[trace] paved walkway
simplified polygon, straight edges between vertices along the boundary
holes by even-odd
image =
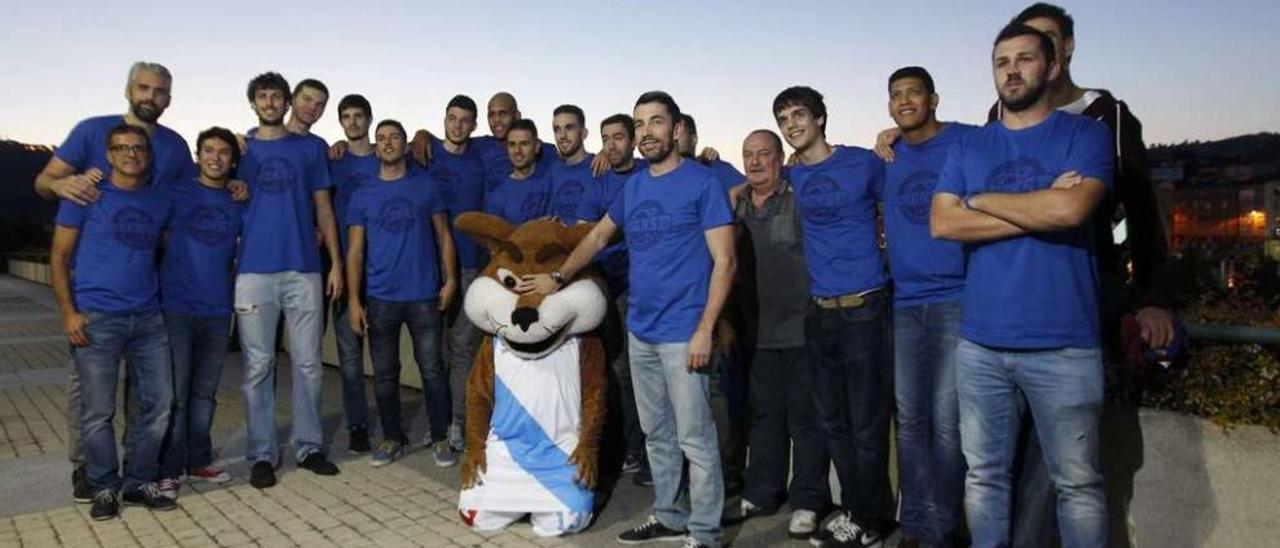
[[[0,274],[0,547],[18,546],[191,547],[216,546],[304,546],[308,548],[374,546],[618,546],[612,538],[644,517],[651,501],[651,490],[634,486],[627,477],[621,480],[593,526],[582,534],[558,539],[538,539],[525,522],[498,534],[477,535],[463,526],[456,515],[457,468],[437,469],[420,445],[390,466],[373,469],[366,458],[347,454],[337,370],[326,369],[323,415],[332,455],[342,469],[339,476],[322,477],[296,469],[291,461],[284,464],[276,487],[261,491],[247,485],[248,466],[242,459],[244,441],[243,414],[238,386],[242,376],[239,354],[228,356],[214,428],[215,452],[235,480],[224,486],[184,485],[176,511],[161,513],[131,507],[123,509],[122,518],[106,522],[90,521],[87,506],[71,502],[66,443],[64,380],[70,363],[50,289]],[[725,537],[736,546],[808,546],[786,538],[786,511],[729,528]],[[281,440],[287,440],[289,417],[289,380],[287,359],[281,359],[277,404]],[[420,439],[425,428],[419,391],[405,390],[406,413],[416,411],[410,431],[411,439]]]

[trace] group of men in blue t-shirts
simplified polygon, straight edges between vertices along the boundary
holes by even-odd
[[[495,94],[486,107],[492,136],[472,137],[480,111],[465,94],[448,101],[441,136],[375,118],[365,96],[345,95],[336,108],[346,138],[333,146],[309,132],[330,99],[325,84],[309,78],[292,87],[276,72],[255,76],[246,92],[259,124],[242,136],[217,126],[198,135],[194,164],[185,139],[157,122],[169,103],[172,76],[161,64],[136,63],[128,73],[128,113],[87,119],[75,127],[35,182],[39,194],[60,198],[51,256],[52,280],[74,365],[68,387],[74,493],[96,520],[116,517],[122,503],[172,510],[183,480],[226,482],[209,436],[232,324],[245,362],[242,387],[251,485],[269,489],[281,460],[275,425],[276,356],[281,318],[291,368],[292,449],[297,466],[323,476],[338,474],[321,427],[321,337],[332,312],[349,448],[382,467],[401,457],[408,446],[399,397],[401,328],[408,330],[426,401],[427,445],[437,466],[452,466],[463,448],[464,386],[481,333],[459,312],[460,296],[487,261],[482,247],[453,228],[458,214],[481,210],[517,225],[539,217],[596,224],[557,271],[520,278],[514,291],[552,293],[595,265],[612,297],[602,333],[610,347],[612,396],[622,421],[611,426],[622,448],[618,468],[653,486],[653,513],[617,538],[623,545],[676,539],[689,547],[722,545],[725,497],[740,495],[736,515],[743,520],[790,506],[789,534],[823,547],[878,546],[900,524],[903,546],[1039,546],[1058,530],[1063,546],[1105,546],[1110,519],[1098,451],[1104,363],[1113,363],[1118,313],[1133,309],[1147,345],[1158,350],[1171,343],[1173,329],[1151,283],[1163,249],[1137,120],[1107,92],[1077,87],[1068,72],[1075,44],[1072,18],[1060,7],[1037,3],[1020,13],[993,41],[992,72],[999,100],[985,126],[938,121],[939,95],[927,70],[904,66],[888,78],[888,110],[896,126],[879,135],[875,151],[828,142],[825,98],[809,86],[787,87],[772,102],[778,131],[753,130],[742,145],[745,176],[708,149],[698,157],[695,121],[664,91],[641,94],[631,112],[602,119],[600,154],[585,151],[586,116],[577,105],[561,105],[552,114],[553,144],[544,142],[508,92]],[[1110,228],[1119,205],[1130,224],[1135,296],[1121,299],[1124,269]],[[128,413],[123,475],[119,469],[113,421],[121,360],[125,363]],[[367,341],[381,441],[372,445],[364,372]],[[749,421],[713,403],[737,385],[750,405]],[[731,351],[714,344],[722,316],[740,327]],[[896,423],[898,506],[889,479],[890,420]],[[834,505],[826,475],[834,467],[841,493]],[[727,442],[725,432],[749,428],[748,443]],[[731,473],[736,458],[746,462],[740,487]]]

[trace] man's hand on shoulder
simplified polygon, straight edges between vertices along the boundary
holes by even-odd
[[[86,206],[96,201],[101,195],[96,185],[104,179],[102,171],[97,168],[91,168],[83,173],[57,179],[49,187],[56,196],[82,206]]]

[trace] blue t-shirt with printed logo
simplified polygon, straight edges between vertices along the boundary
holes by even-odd
[[[155,312],[161,307],[157,272],[157,251],[161,235],[169,223],[171,204],[167,195],[155,186],[149,185],[133,190],[121,189],[106,179],[98,187],[101,193],[98,201],[83,207],[69,201],[61,201],[55,219],[56,225],[78,229],[78,237],[72,259],[73,276],[72,289],[76,309],[81,313],[132,314]]]
[[[557,161],[552,164],[549,174],[551,182],[551,195],[549,207],[550,214],[557,217],[566,224],[576,223],[579,206],[583,201],[589,188],[598,184],[597,178],[592,176],[591,163],[596,155],[588,153],[583,160],[573,165],[569,165],[563,161]]]
[[[810,293],[817,297],[832,297],[865,291],[881,287],[887,283],[883,260],[877,244],[876,203],[881,200],[884,174],[883,162],[868,150],[849,146],[835,146],[832,155],[813,165],[798,164],[791,167],[788,174],[796,192],[796,203],[801,216],[804,233],[804,245],[810,278]]]
[[[433,140],[431,161],[427,173],[440,184],[440,195],[450,214],[451,233],[457,250],[459,269],[478,269],[484,266],[485,256],[483,248],[469,236],[458,231],[455,226],[457,215],[472,211],[483,211],[485,194],[485,177],[484,166],[474,148],[475,139],[471,139],[465,152],[458,154],[450,153],[440,140]]]
[[[1089,222],[1078,227],[1056,232],[1047,232],[969,245],[966,285],[963,289],[961,335],[972,342],[997,348],[1046,349],[1069,347],[1091,348],[1099,345],[1098,281]],[[960,197],[989,192],[1022,193],[1049,188],[1058,175],[1073,170],[1086,177],[1098,178],[1110,190],[1113,180],[1114,158],[1110,132],[1104,124],[1086,117],[1056,111],[1036,126],[1011,131],[998,121],[971,132],[950,149],[935,191]]]
[[[486,190],[506,178],[514,170],[508,155],[505,143],[492,136],[481,136],[471,138],[469,146],[479,157],[484,167]],[[536,170],[546,173],[550,168],[552,164],[558,161],[558,154],[556,148],[553,144],[545,142],[541,145],[540,155],[536,161],[537,165]]]
[[[609,168],[600,179],[588,186],[587,192],[579,204],[575,219],[590,222],[597,222],[602,218],[629,178],[637,173],[648,169],[648,161],[641,159],[635,159],[632,169],[621,173]],[[596,255],[594,261],[606,275],[610,290],[615,296],[628,289],[629,261],[624,240],[607,246]]]
[[[503,218],[514,226],[518,226],[530,220],[548,215],[551,186],[549,178],[538,166],[533,174],[525,179],[519,180],[506,176],[486,191],[484,198],[484,211]]]
[[[965,279],[965,262],[963,246],[958,242],[932,238],[929,227],[930,205],[938,177],[950,147],[977,127],[951,122],[944,125],[937,135],[919,144],[910,144],[903,138],[894,143],[895,161],[885,164],[884,217],[890,269],[894,284],[894,305],[899,308],[922,304],[952,301],[960,298]]]
[[[71,166],[77,174],[97,167],[105,176],[109,176],[111,170],[107,157],[107,137],[111,130],[124,123],[124,115],[108,115],[85,119],[76,125],[61,145],[54,152],[54,156]],[[198,172],[188,143],[177,133],[162,125],[156,124],[150,135],[151,158],[150,179],[164,185],[169,182],[186,182]]]
[[[243,227],[237,265],[239,273],[320,272],[320,257],[317,245],[314,193],[332,187],[325,148],[319,147],[313,137],[290,134],[278,139],[266,140],[250,137],[239,166],[238,177],[246,182],[251,192],[244,214]]]
[[[745,182],[745,175],[739,171],[731,164],[721,159],[717,159],[706,164],[716,178],[720,183],[726,193],[734,187]]]
[[[352,196],[358,187],[377,179],[380,163],[376,155],[372,153],[365,156],[359,156],[348,151],[341,159],[329,161],[329,170],[334,189],[333,206],[338,231],[341,254],[344,258],[347,247],[348,226],[346,222],[349,204]]]
[[[439,184],[422,169],[410,169],[405,176],[393,181],[376,180],[358,189],[353,196],[349,212],[348,225],[365,227],[365,281],[368,297],[382,301],[403,302],[429,301],[437,299],[440,287],[440,262],[432,216],[447,210],[438,192]]]
[[[655,178],[647,169],[636,172],[609,206],[608,215],[624,231],[625,241],[630,256],[628,328],[637,338],[650,343],[687,342],[696,329],[706,304],[713,262],[704,231],[732,223],[733,219],[727,195],[709,169],[692,160],[684,160],[672,171]]]
[[[233,293],[232,272],[242,220],[244,205],[234,202],[226,191],[205,186],[196,179],[182,184],[171,184],[164,187],[172,203],[172,220],[169,226],[160,275],[161,296],[165,310],[193,316],[223,316],[231,313]]]

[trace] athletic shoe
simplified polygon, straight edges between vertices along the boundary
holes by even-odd
[[[684,542],[681,548],[710,548],[710,545],[705,544],[698,541],[692,537],[685,537]]]
[[[627,455],[622,465],[621,473],[625,474],[638,472],[641,469],[643,457],[640,455]]]
[[[318,451],[308,454],[298,465],[299,467],[310,471],[318,475],[325,476],[331,476],[339,474],[339,468],[327,459],[326,455]]]
[[[379,467],[387,465],[395,461],[402,455],[404,447],[403,443],[393,440],[382,440],[374,451],[371,457],[370,462],[373,467]]]
[[[143,506],[155,511],[169,511],[175,509],[177,506],[174,500],[163,495],[155,483],[147,483],[123,492],[121,499],[125,505],[132,506]]]
[[[221,469],[211,465],[192,469],[188,477],[190,481],[201,481],[219,484],[229,482],[232,478],[228,473]]]
[[[687,531],[670,529],[660,523],[655,516],[650,515],[643,523],[618,535],[616,539],[618,543],[630,545],[659,541],[679,542],[686,540]]]
[[[816,545],[822,548],[879,548],[883,542],[883,537],[879,532],[863,528],[849,517],[848,512],[840,511],[836,517],[829,521],[825,528],[830,533],[821,538]],[[811,538],[811,543],[818,536]]]
[[[811,537],[817,528],[817,514],[813,511],[809,510],[799,509],[792,512],[789,522],[788,529],[788,536],[794,539],[806,539]]]
[[[644,460],[640,468],[633,477],[633,483],[638,486],[647,487],[653,487],[653,479],[652,472],[646,458]]]
[[[448,434],[449,444],[456,453],[465,453],[465,435],[462,426],[457,423],[451,423],[448,429]]]
[[[349,441],[348,448],[350,452],[359,454],[368,453],[371,447],[367,428],[357,427],[349,429]]]
[[[266,461],[259,461],[254,463],[251,471],[250,480],[250,485],[259,489],[264,489],[272,487],[276,484],[276,477],[274,473],[274,468],[270,462]]]
[[[176,477],[166,477],[158,480],[157,485],[159,493],[163,496],[172,500],[176,500],[177,499],[180,487],[180,479]]]
[[[458,461],[457,455],[453,449],[447,441],[441,440],[432,445],[434,460],[437,467],[450,467],[456,465]]]
[[[89,503],[94,502],[95,498],[89,489],[84,465],[79,465],[74,469],[71,477],[71,481],[73,486],[73,500],[78,503]]]
[[[119,500],[115,491],[110,489],[105,489],[92,496],[92,506],[90,510],[90,517],[96,521],[102,521],[116,518],[119,514]]]

